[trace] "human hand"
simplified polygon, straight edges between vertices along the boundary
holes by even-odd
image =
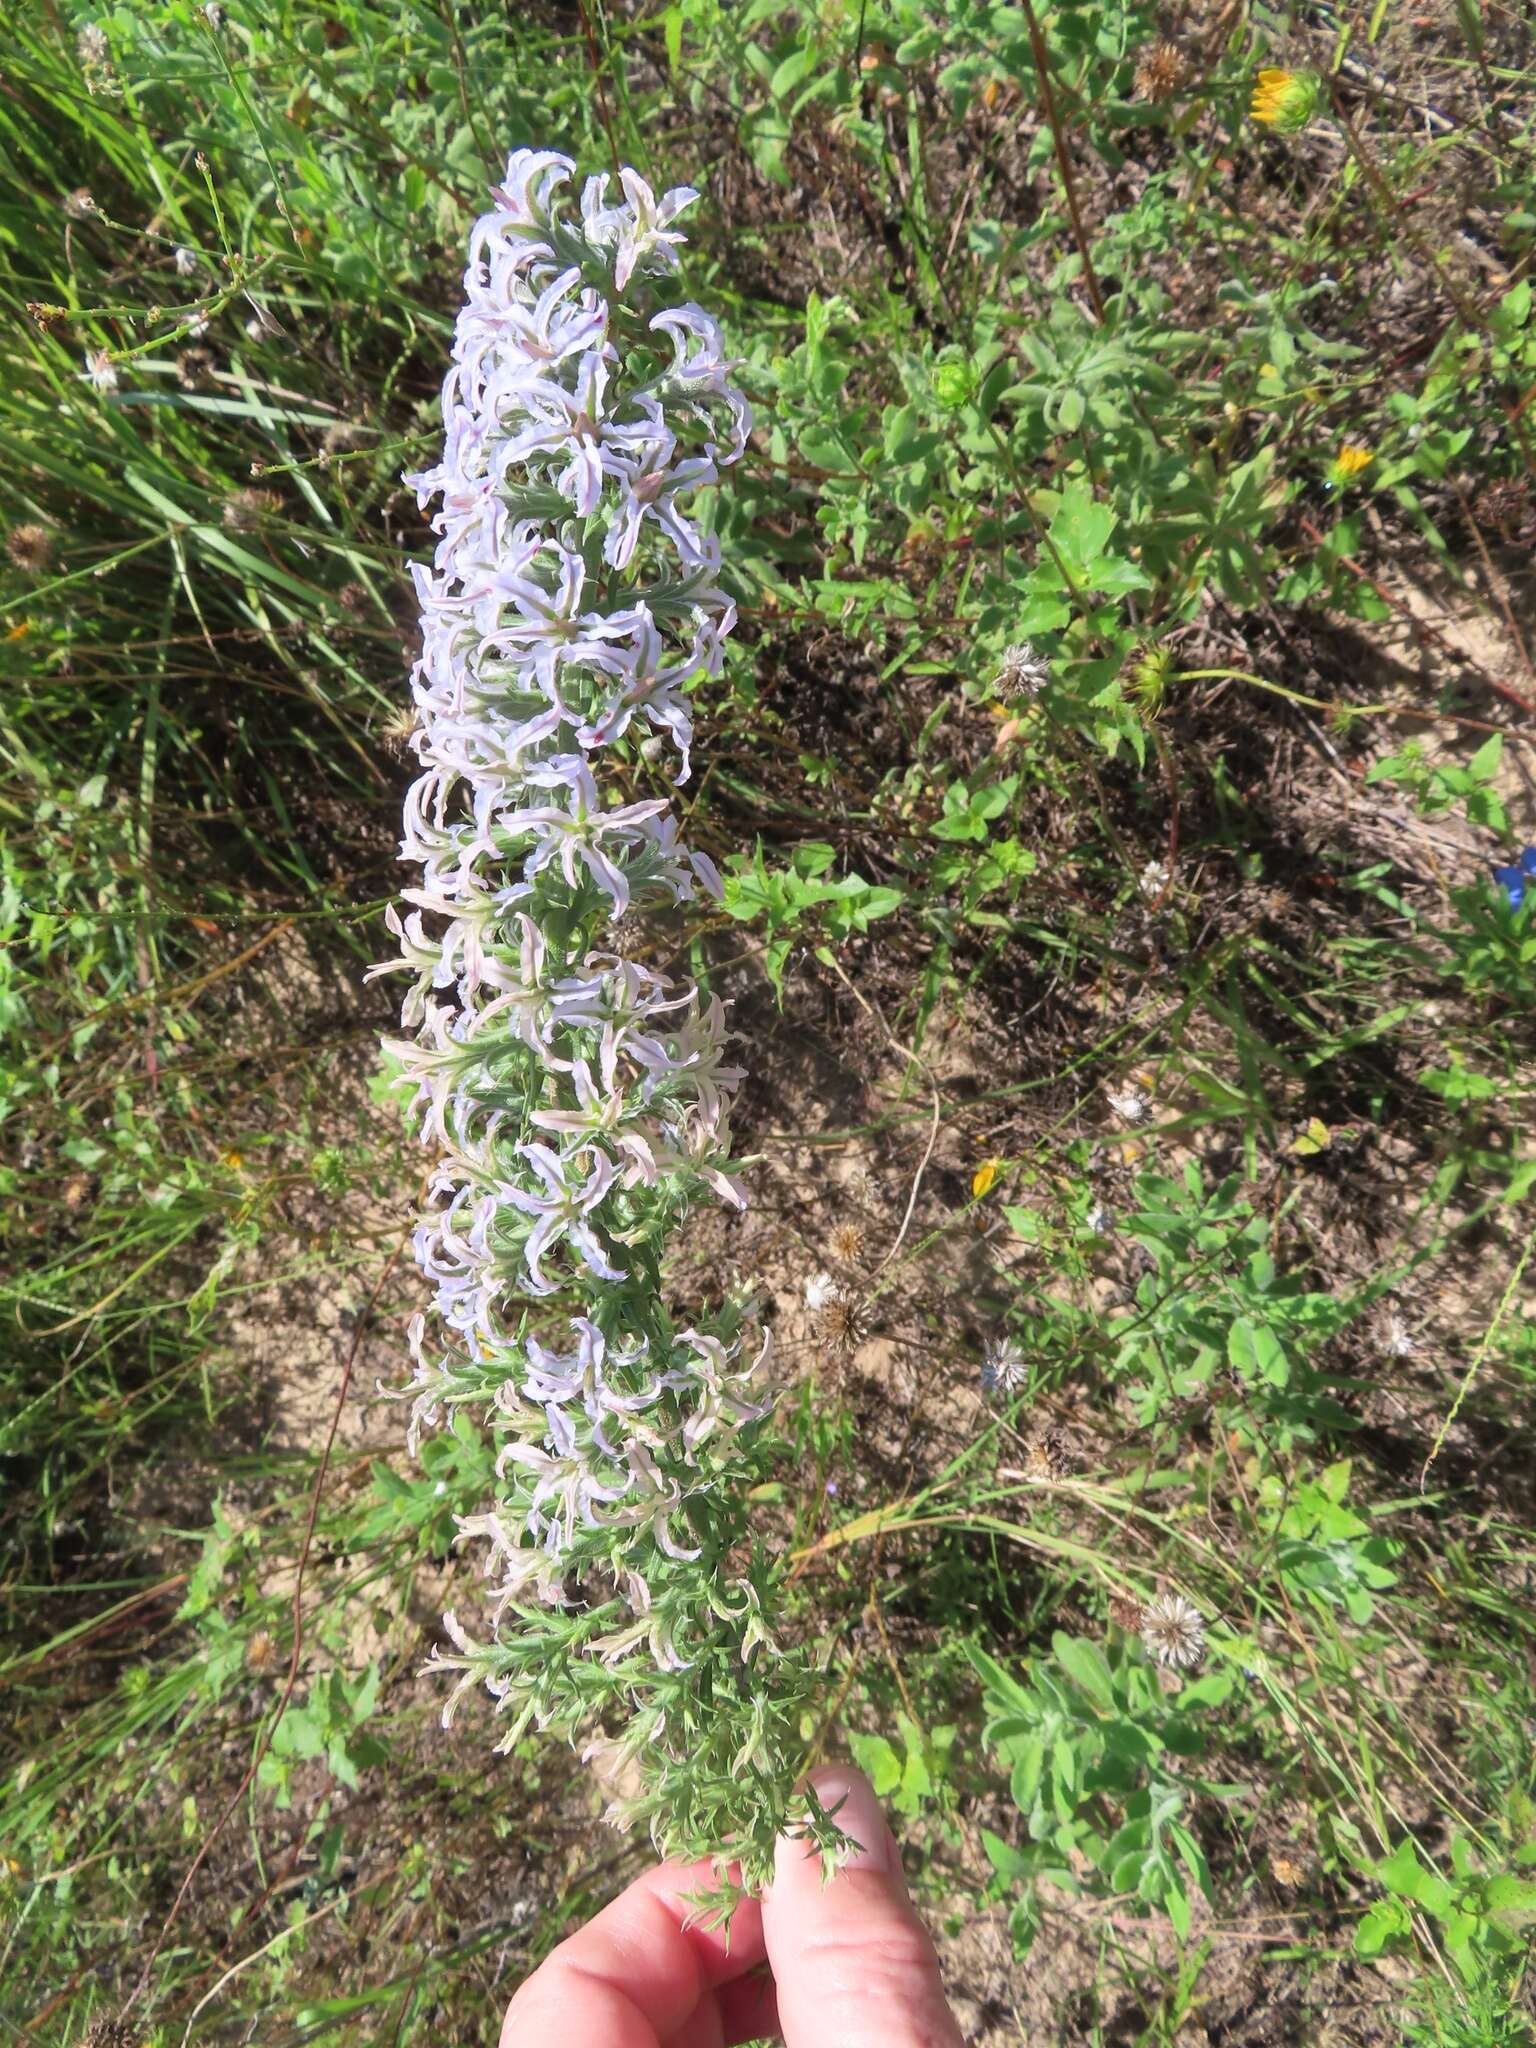
[[[908,1897],[895,1844],[868,1780],[850,1768],[817,1771],[812,1783],[842,1832],[861,1845],[825,1886],[817,1850],[806,1841],[780,1838],[773,1883],[761,1901],[745,1900],[732,1919],[729,1951],[721,1931],[686,1925],[689,1896],[710,1882],[710,1865],[669,1863],[645,1874],[585,1927],[558,1946],[515,1995],[504,2020],[499,2048],[728,2048],[763,2037],[782,2038],[788,2048],[962,2048],[961,2034],[945,1999],[934,1947]]]

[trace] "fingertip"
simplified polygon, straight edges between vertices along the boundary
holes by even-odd
[[[845,1876],[865,1873],[883,1880],[893,1880],[904,1892],[899,1853],[871,1782],[854,1766],[839,1763],[820,1767],[807,1781],[820,1805],[848,1844],[839,1856],[830,1880],[824,1879],[822,1853],[816,1840],[803,1830],[781,1834],[775,1849],[775,1876],[771,1895],[782,1904],[788,1896],[818,1900],[827,1884]]]
[[[817,1772],[811,1782],[817,1798],[852,1845],[824,1882],[819,1848],[802,1833],[782,1836],[776,1848],[775,1879],[763,1903],[763,1929],[778,1990],[778,2006],[787,2039],[810,2048],[834,2042],[843,2048],[957,2048],[961,2038],[946,2003],[934,1947],[907,1894],[897,1847],[870,1781],[852,1767],[834,1765]]]

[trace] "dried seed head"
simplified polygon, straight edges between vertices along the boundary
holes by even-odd
[[[807,1278],[804,1288],[804,1296],[806,1307],[812,1314],[819,1315],[826,1307],[837,1291],[836,1283],[830,1274],[824,1271],[818,1271]]]
[[[1133,1596],[1118,1591],[1111,1598],[1109,1605],[1109,1621],[1128,1633],[1140,1633],[1146,1617],[1146,1611],[1142,1603]]]
[[[182,351],[176,358],[176,373],[178,385],[187,392],[205,390],[212,385],[215,357],[209,348],[194,346]]]
[[[984,1395],[1008,1396],[1017,1392],[1027,1381],[1029,1373],[1028,1361],[1019,1345],[1010,1339],[988,1340],[984,1347],[981,1371],[981,1386]]]
[[[1482,490],[1473,504],[1474,517],[1481,527],[1494,530],[1506,538],[1512,538],[1515,532],[1524,526],[1530,514],[1529,486],[1524,479],[1494,481]]]
[[[1154,45],[1142,58],[1135,72],[1135,90],[1138,97],[1153,102],[1166,101],[1186,85],[1192,73],[1188,58],[1176,43],[1164,38]]]
[[[999,695],[1010,702],[1035,697],[1050,679],[1051,670],[1048,662],[1029,642],[1021,642],[1006,648],[993,686]]]
[[[381,739],[391,753],[404,757],[419,726],[417,711],[414,704],[408,704],[399,708],[394,715],[381,730]]]
[[[1383,1354],[1389,1358],[1404,1359],[1413,1356],[1418,1348],[1417,1341],[1413,1332],[1400,1316],[1394,1313],[1388,1316],[1382,1326],[1380,1341]]]
[[[820,1310],[815,1324],[815,1341],[820,1349],[830,1354],[852,1356],[866,1340],[869,1333],[867,1319],[863,1305],[854,1295],[840,1288],[834,1290]]]
[[[1150,1099],[1141,1088],[1133,1083],[1129,1083],[1117,1090],[1106,1089],[1106,1100],[1111,1110],[1125,1123],[1133,1126],[1143,1124],[1151,1117],[1153,1105]]]
[[[1198,1609],[1180,1594],[1167,1593],[1157,1597],[1146,1607],[1141,1626],[1142,1640],[1149,1654],[1161,1665],[1172,1668],[1192,1668],[1203,1660],[1206,1648],[1203,1619]]]
[[[1166,863],[1153,858],[1145,864],[1138,877],[1137,885],[1139,893],[1145,901],[1153,902],[1165,893],[1170,880],[1170,871]]]
[[[1031,1439],[1025,1449],[1025,1470],[1030,1478],[1047,1482],[1059,1482],[1070,1475],[1073,1465],[1064,1431],[1052,1425]]]
[[[51,529],[38,523],[28,522],[14,527],[7,536],[6,553],[12,564],[27,573],[37,575],[47,570],[53,558],[55,537]]]
[[[281,1660],[279,1649],[272,1635],[263,1628],[253,1633],[246,1646],[245,1659],[247,1668],[254,1676],[266,1676],[276,1671]]]
[[[849,1176],[845,1186],[852,1199],[867,1209],[878,1208],[882,1195],[881,1183],[868,1166],[859,1165]]]
[[[228,530],[239,532],[252,531],[280,513],[282,506],[281,498],[271,490],[243,488],[236,491],[225,501],[222,512],[222,522]]]
[[[109,69],[111,62],[110,42],[106,34],[98,24],[88,23],[79,30],[76,41],[77,59],[83,69],[100,71]]]
[[[70,192],[63,201],[63,207],[66,214],[74,220],[81,220],[99,215],[101,210],[89,189],[82,187]]]
[[[1306,1873],[1304,1865],[1283,1852],[1271,1853],[1269,1860],[1270,1872],[1277,1884],[1287,1889],[1297,1888],[1305,1882]]]
[[[81,2048],[134,2048],[138,2038],[126,2019],[99,2013],[90,2023],[82,2039]]]
[[[863,1227],[855,1221],[845,1221],[834,1226],[827,1239],[828,1249],[834,1260],[845,1266],[858,1266],[864,1252],[866,1239]]]

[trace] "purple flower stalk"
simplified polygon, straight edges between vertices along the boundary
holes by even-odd
[[[660,1294],[663,1240],[700,1194],[744,1206],[728,1167],[733,1068],[721,1002],[624,954],[636,915],[720,894],[713,863],[682,844],[668,796],[642,794],[658,749],[672,756],[674,785],[690,778],[691,687],[719,675],[736,608],[720,584],[720,544],[700,520],[699,493],[742,455],[752,423],[713,319],[675,294],[677,219],[697,195],[685,187],[657,197],[633,170],[587,179],[576,211],[565,194],[574,166],[560,154],[519,150],[470,239],[464,303],[443,392],[444,456],[411,482],[440,539],[431,566],[414,565],[423,650],[412,679],[421,770],[405,801],[403,854],[421,873],[388,920],[408,975],[403,1040],[388,1042],[422,1139],[440,1153],[414,1246],[436,1300],[414,1325],[411,1442],[450,1411],[478,1418],[495,1451],[498,1498],[459,1525],[497,1581],[488,1640],[474,1642],[450,1615],[459,1691],[483,1680],[509,1719],[505,1747],[530,1723],[602,1742],[610,1709],[654,1791],[636,1804],[666,1843],[711,1841],[742,1821],[687,1808],[668,1777],[725,1743],[715,1762],[792,1784],[793,1684],[767,1699],[757,1683],[772,1575],[743,1524],[754,1437],[768,1409],[742,1356],[741,1304],[729,1302],[705,1327],[673,1330]],[[563,1337],[529,1327],[530,1304],[558,1295],[577,1298]],[[719,1733],[698,1727],[692,1671],[712,1662]]]

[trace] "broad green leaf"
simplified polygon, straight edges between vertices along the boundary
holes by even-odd
[[[1107,1710],[1114,1706],[1114,1686],[1108,1662],[1098,1645],[1084,1638],[1075,1638],[1058,1631],[1052,1638],[1053,1653],[1060,1667],[1101,1707]]]

